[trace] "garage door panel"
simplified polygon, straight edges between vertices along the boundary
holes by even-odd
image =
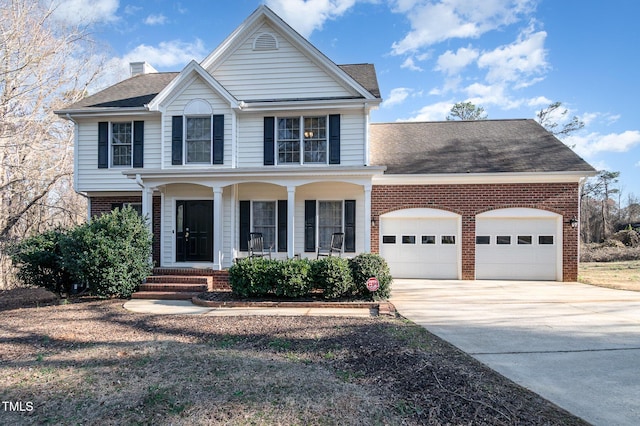
[[[558,264],[557,216],[540,210],[541,217],[498,217],[484,218],[480,215],[476,219],[476,236],[490,236],[490,244],[476,244],[476,279],[512,279],[535,280],[556,280]],[[503,241],[510,237],[510,244],[496,244],[500,236]],[[551,240],[554,244],[541,244],[540,236],[546,237],[542,240]],[[531,212],[535,214],[535,210],[527,209]]]

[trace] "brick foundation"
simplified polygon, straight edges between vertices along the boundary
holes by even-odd
[[[572,227],[567,223],[570,218],[578,216],[578,199],[579,189],[577,183],[550,183],[546,184],[489,184],[467,185],[405,185],[373,186],[371,214],[375,222],[371,232],[371,244],[372,252],[379,252],[379,215],[406,208],[434,208],[456,213],[462,215],[462,280],[475,280],[475,218],[477,214],[501,208],[533,208],[547,210],[563,216],[563,281],[576,281],[578,272],[578,229]]]

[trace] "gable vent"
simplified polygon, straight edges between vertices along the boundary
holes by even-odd
[[[253,50],[260,51],[278,50],[278,45],[276,37],[272,34],[268,33],[262,33],[257,36],[254,41]]]

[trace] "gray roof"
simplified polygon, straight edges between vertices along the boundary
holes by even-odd
[[[337,65],[341,69],[373,95],[377,98],[381,98],[375,68],[373,64],[348,64],[346,65]]]
[[[164,72],[162,73],[155,73],[143,74],[131,77],[83,99],[78,102],[67,107],[61,111],[70,110],[85,110],[90,111],[94,109],[115,108],[123,108],[142,107],[147,104],[180,73],[174,72]]]
[[[57,112],[63,113],[72,110],[81,110],[85,111],[100,110],[107,108],[140,108],[147,104],[179,74],[178,72],[162,72],[137,75],[122,81],[63,109]],[[339,67],[377,98],[381,97],[373,64],[356,64],[354,65],[340,65]]]
[[[595,172],[594,168],[587,163],[569,148],[532,119],[498,120],[386,123],[372,124],[370,128],[371,165],[387,166],[386,174],[433,174],[466,173],[535,172]]]

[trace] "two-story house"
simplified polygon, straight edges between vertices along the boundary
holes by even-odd
[[[261,232],[276,258],[315,257],[317,247],[327,245],[334,232],[344,232],[344,253],[379,252],[387,259],[395,277],[460,278],[503,278],[573,280],[577,278],[578,234],[573,222],[578,216],[579,182],[595,170],[531,119],[466,122],[370,124],[370,111],[382,103],[375,72],[372,64],[336,65],[265,6],[260,6],[201,63],[191,62],[179,73],[159,73],[145,63],[133,63],[131,77],[56,113],[75,122],[75,189],[89,197],[90,217],[127,203],[139,206],[154,234],[154,262],[165,267],[228,268],[235,258],[246,256],[249,232]]]

